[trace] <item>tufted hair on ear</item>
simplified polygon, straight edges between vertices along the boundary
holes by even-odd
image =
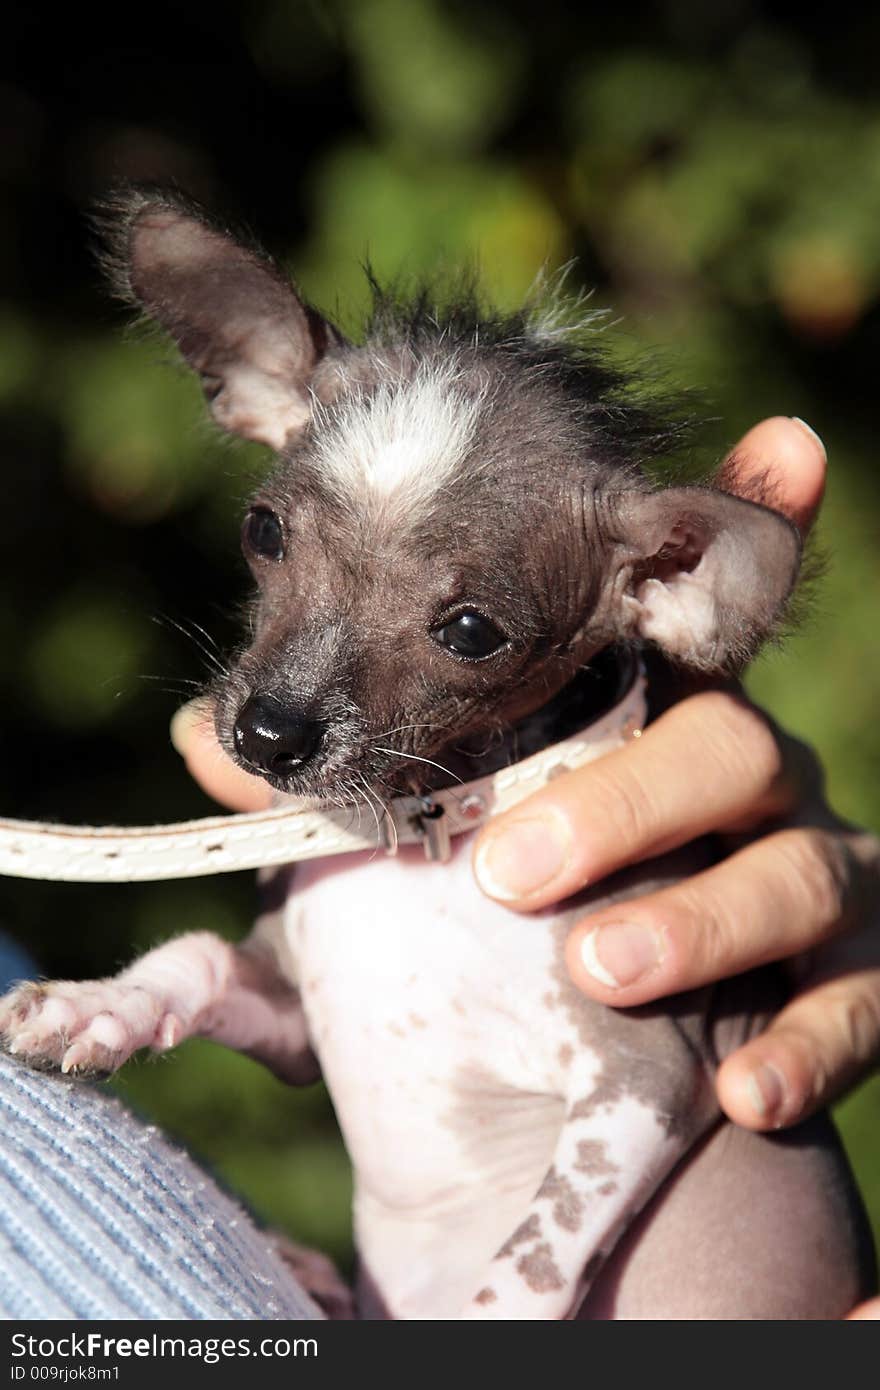
[[[624,535],[622,551],[623,626],[629,633],[651,640],[673,658],[703,671],[735,670],[751,658],[778,625],[797,579],[802,542],[797,528],[781,513],[708,487],[687,487],[630,494],[620,512]]]

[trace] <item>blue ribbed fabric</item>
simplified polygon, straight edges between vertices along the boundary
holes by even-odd
[[[156,1129],[140,1122],[116,1099],[91,1086],[29,1070],[7,1056],[0,1056],[0,1316],[10,1319],[307,1319],[321,1316],[271,1249],[270,1238],[182,1152],[171,1145]],[[20,978],[26,973],[19,958],[8,974]]]

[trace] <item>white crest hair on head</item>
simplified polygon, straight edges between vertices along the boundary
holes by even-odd
[[[570,291],[567,286],[567,280],[576,263],[572,259],[554,272],[548,271],[546,265],[540,269],[527,294],[524,308],[529,339],[539,343],[554,344],[577,339],[588,333],[599,333],[609,326],[610,310],[600,307],[589,307],[595,289]]]
[[[473,442],[487,390],[465,386],[466,375],[455,353],[421,359],[410,373],[398,372],[367,391],[360,387],[330,406],[316,410],[316,461],[326,484],[347,497],[367,491],[414,511],[427,501],[457,472]]]

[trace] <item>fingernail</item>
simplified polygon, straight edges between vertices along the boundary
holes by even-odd
[[[595,928],[584,939],[581,946],[582,960],[587,972],[606,987],[617,988],[633,984],[658,967],[664,956],[663,942],[660,933],[642,924],[613,924]]]
[[[814,429],[809,424],[799,417],[788,417],[795,423],[802,427],[812,438],[818,445],[822,451],[823,457],[827,458],[827,452],[823,441]]]
[[[565,869],[572,843],[571,833],[566,822],[548,813],[539,817],[525,818],[510,822],[501,830],[492,834],[482,842],[475,856],[474,871],[481,888],[490,896],[501,901],[512,901],[535,892],[551,883]]]
[[[190,743],[190,736],[194,728],[205,719],[205,709],[204,702],[199,699],[194,699],[180,707],[174,714],[170,722],[169,731],[170,740],[174,748],[182,756],[186,756]]]
[[[769,1120],[779,1118],[785,1102],[786,1094],[785,1080],[781,1072],[773,1064],[763,1063],[752,1071],[747,1080],[746,1087],[752,1105],[762,1119]]]

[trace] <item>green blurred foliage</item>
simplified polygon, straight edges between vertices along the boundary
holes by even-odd
[[[437,159],[428,168],[411,156],[353,144],[331,155],[315,184],[316,235],[295,259],[296,275],[305,292],[350,331],[360,325],[370,297],[363,266],[366,259],[381,281],[454,270],[463,261],[476,267],[488,294],[508,307],[521,302],[543,263],[559,264],[570,252],[563,223],[549,201],[516,168],[487,160],[480,168],[463,161]]]
[[[384,144],[409,149],[420,162],[430,153],[482,151],[504,123],[517,97],[517,84],[526,56],[498,10],[474,8],[466,19],[461,13],[453,23],[445,7],[436,0],[343,0],[338,11],[344,27],[344,38],[355,59],[355,83],[367,120]]]
[[[537,8],[515,0],[226,0],[180,8],[158,0],[137,45],[109,32],[85,11],[66,23],[53,12],[51,52],[39,4],[8,16],[0,81],[0,433],[5,459],[4,592],[0,600],[0,685],[8,714],[3,813],[139,823],[208,811],[167,743],[168,714],[209,672],[215,654],[201,629],[224,649],[234,642],[246,579],[237,555],[238,515],[265,455],[220,440],[206,427],[198,392],[156,343],[126,336],[90,259],[84,208],[118,176],[172,181],[247,220],[289,265],[310,298],[353,332],[367,300],[363,261],[387,278],[475,263],[492,297],[514,305],[542,270],[577,258],[568,281],[617,321],[605,330],[610,350],[703,393],[707,448],[690,461],[705,467],[763,414],[802,415],[828,443],[832,476],[820,534],[831,561],[805,626],[750,674],[751,689],[785,722],[821,750],[836,806],[857,820],[880,829],[877,626],[879,481],[875,461],[875,364],[880,346],[880,105],[873,71],[880,19],[868,10],[850,18],[750,0],[709,7],[687,0],[624,7],[619,15],[549,0]],[[350,1175],[322,1090],[296,1094],[224,1050],[194,1044],[160,1063],[130,1065],[119,1085],[137,1105],[184,1139],[264,1217],[347,1258]],[[199,926],[241,936],[254,906],[249,878],[112,889],[0,882],[0,918],[35,952],[45,973],[101,974],[169,933]],[[880,1227],[880,1087],[874,1082],[851,1098],[839,1112],[878,1231]]]
[[[130,613],[119,601],[102,593],[76,590],[61,595],[55,611],[50,611],[23,654],[22,675],[42,713],[59,726],[94,725],[110,717],[120,696],[133,693],[125,680],[137,672],[149,658],[151,632],[143,612]]]

